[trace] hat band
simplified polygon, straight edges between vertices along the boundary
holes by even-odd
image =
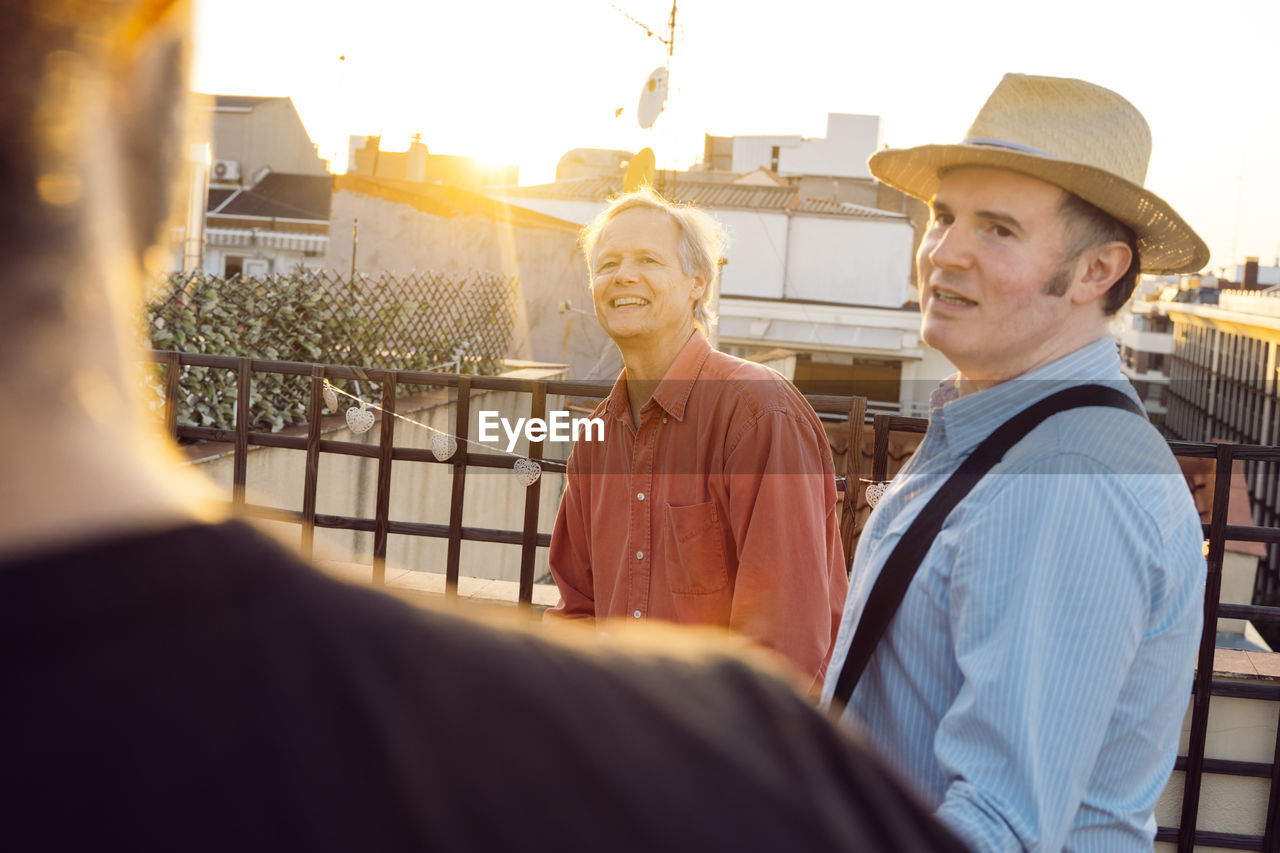
[[[979,137],[966,137],[961,144],[969,144],[1004,148],[1050,158],[1057,159],[1054,155],[1033,147],[998,139]]]

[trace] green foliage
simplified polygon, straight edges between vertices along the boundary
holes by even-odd
[[[344,278],[333,273],[299,270],[294,273],[257,279],[211,277],[201,273],[169,275],[155,287],[146,307],[151,346],[157,350],[402,370],[443,370],[491,374],[500,368],[512,331],[511,303],[518,289],[514,278],[476,273],[461,277],[438,274]],[[232,371],[186,366],[179,383],[184,397],[178,412],[179,423],[233,430],[235,426],[236,381]],[[255,372],[250,395],[250,429],[277,431],[288,425],[305,422],[309,378]],[[366,400],[377,401],[368,385],[360,390]],[[402,396],[418,389],[401,387]]]

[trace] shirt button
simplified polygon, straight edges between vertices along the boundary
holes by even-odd
[[[636,557],[639,561],[639,559],[643,559],[644,555],[644,551],[637,551],[636,553]]]
[[[667,417],[663,417],[662,422],[663,424],[667,424],[668,423],[668,419]]]
[[[637,500],[642,501],[645,499],[645,495],[643,492],[639,492],[638,494],[637,492]]]
[[[642,614],[641,610],[638,609],[633,612],[633,617],[637,619],[638,619],[642,618]]]

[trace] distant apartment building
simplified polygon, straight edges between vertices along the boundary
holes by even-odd
[[[197,94],[194,98],[192,139],[211,142],[213,152],[211,182],[216,185],[244,187],[253,185],[269,172],[320,176],[328,174],[328,164],[320,156],[290,98]]]
[[[1280,445],[1280,286],[1263,289],[1227,289],[1225,284],[1216,304],[1169,302],[1165,306],[1172,325],[1173,346],[1164,430],[1171,438],[1192,441],[1222,440],[1249,444]],[[1245,466],[1245,479],[1255,525],[1280,526],[1280,463],[1248,462]],[[1257,573],[1255,599],[1280,604],[1280,582],[1280,546],[1270,545]]]
[[[238,275],[248,278],[285,273],[298,269],[316,269],[322,266],[329,239],[332,178],[328,175],[292,174],[269,172],[249,188],[210,185],[205,229],[206,243],[204,271],[228,277]]]
[[[331,183],[327,162],[321,159],[290,98],[196,94],[190,138],[207,143],[211,149],[206,181],[191,180],[186,192],[205,192],[205,216],[200,243],[200,268],[211,275],[255,277],[320,266],[328,245]],[[180,246],[185,239],[184,228],[174,228],[173,241]]]
[[[1132,300],[1118,313],[1112,329],[1117,342],[1122,363],[1122,371],[1131,381],[1143,402],[1149,418],[1154,425],[1162,427],[1167,413],[1168,395],[1174,343],[1172,322],[1168,314],[1169,303],[1216,303],[1218,282],[1213,276],[1143,276]]]
[[[1158,427],[1163,424],[1168,404],[1168,392],[1173,346],[1172,324],[1167,315],[1165,302],[1140,302],[1133,305],[1124,325],[1117,336],[1119,342],[1123,373],[1129,378],[1142,401],[1151,422]]]

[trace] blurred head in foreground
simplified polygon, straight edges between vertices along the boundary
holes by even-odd
[[[111,529],[127,521],[135,526],[155,526],[192,513],[177,493],[171,459],[159,452],[135,402],[138,376],[136,318],[145,257],[168,213],[170,189],[183,139],[189,9],[184,2],[84,2],[80,0],[33,2],[0,2],[6,24],[0,39],[0,198],[0,253],[7,271],[0,292],[0,393],[6,401],[0,422],[7,476],[22,487],[0,518],[0,554]]]
[[[0,518],[0,786],[5,795],[5,849],[252,850],[504,850],[547,841],[560,850],[849,849],[959,849],[868,757],[781,681],[716,647],[680,638],[685,654],[586,651],[441,612],[427,614],[382,595],[326,578],[242,522],[203,523],[171,486],[176,470],[144,440],[133,414],[130,325],[146,253],[164,216],[175,151],[181,151],[185,3],[32,1],[0,3],[6,26],[0,33],[0,166],[7,204],[0,241],[6,276],[0,287],[0,464],[8,497]]]

